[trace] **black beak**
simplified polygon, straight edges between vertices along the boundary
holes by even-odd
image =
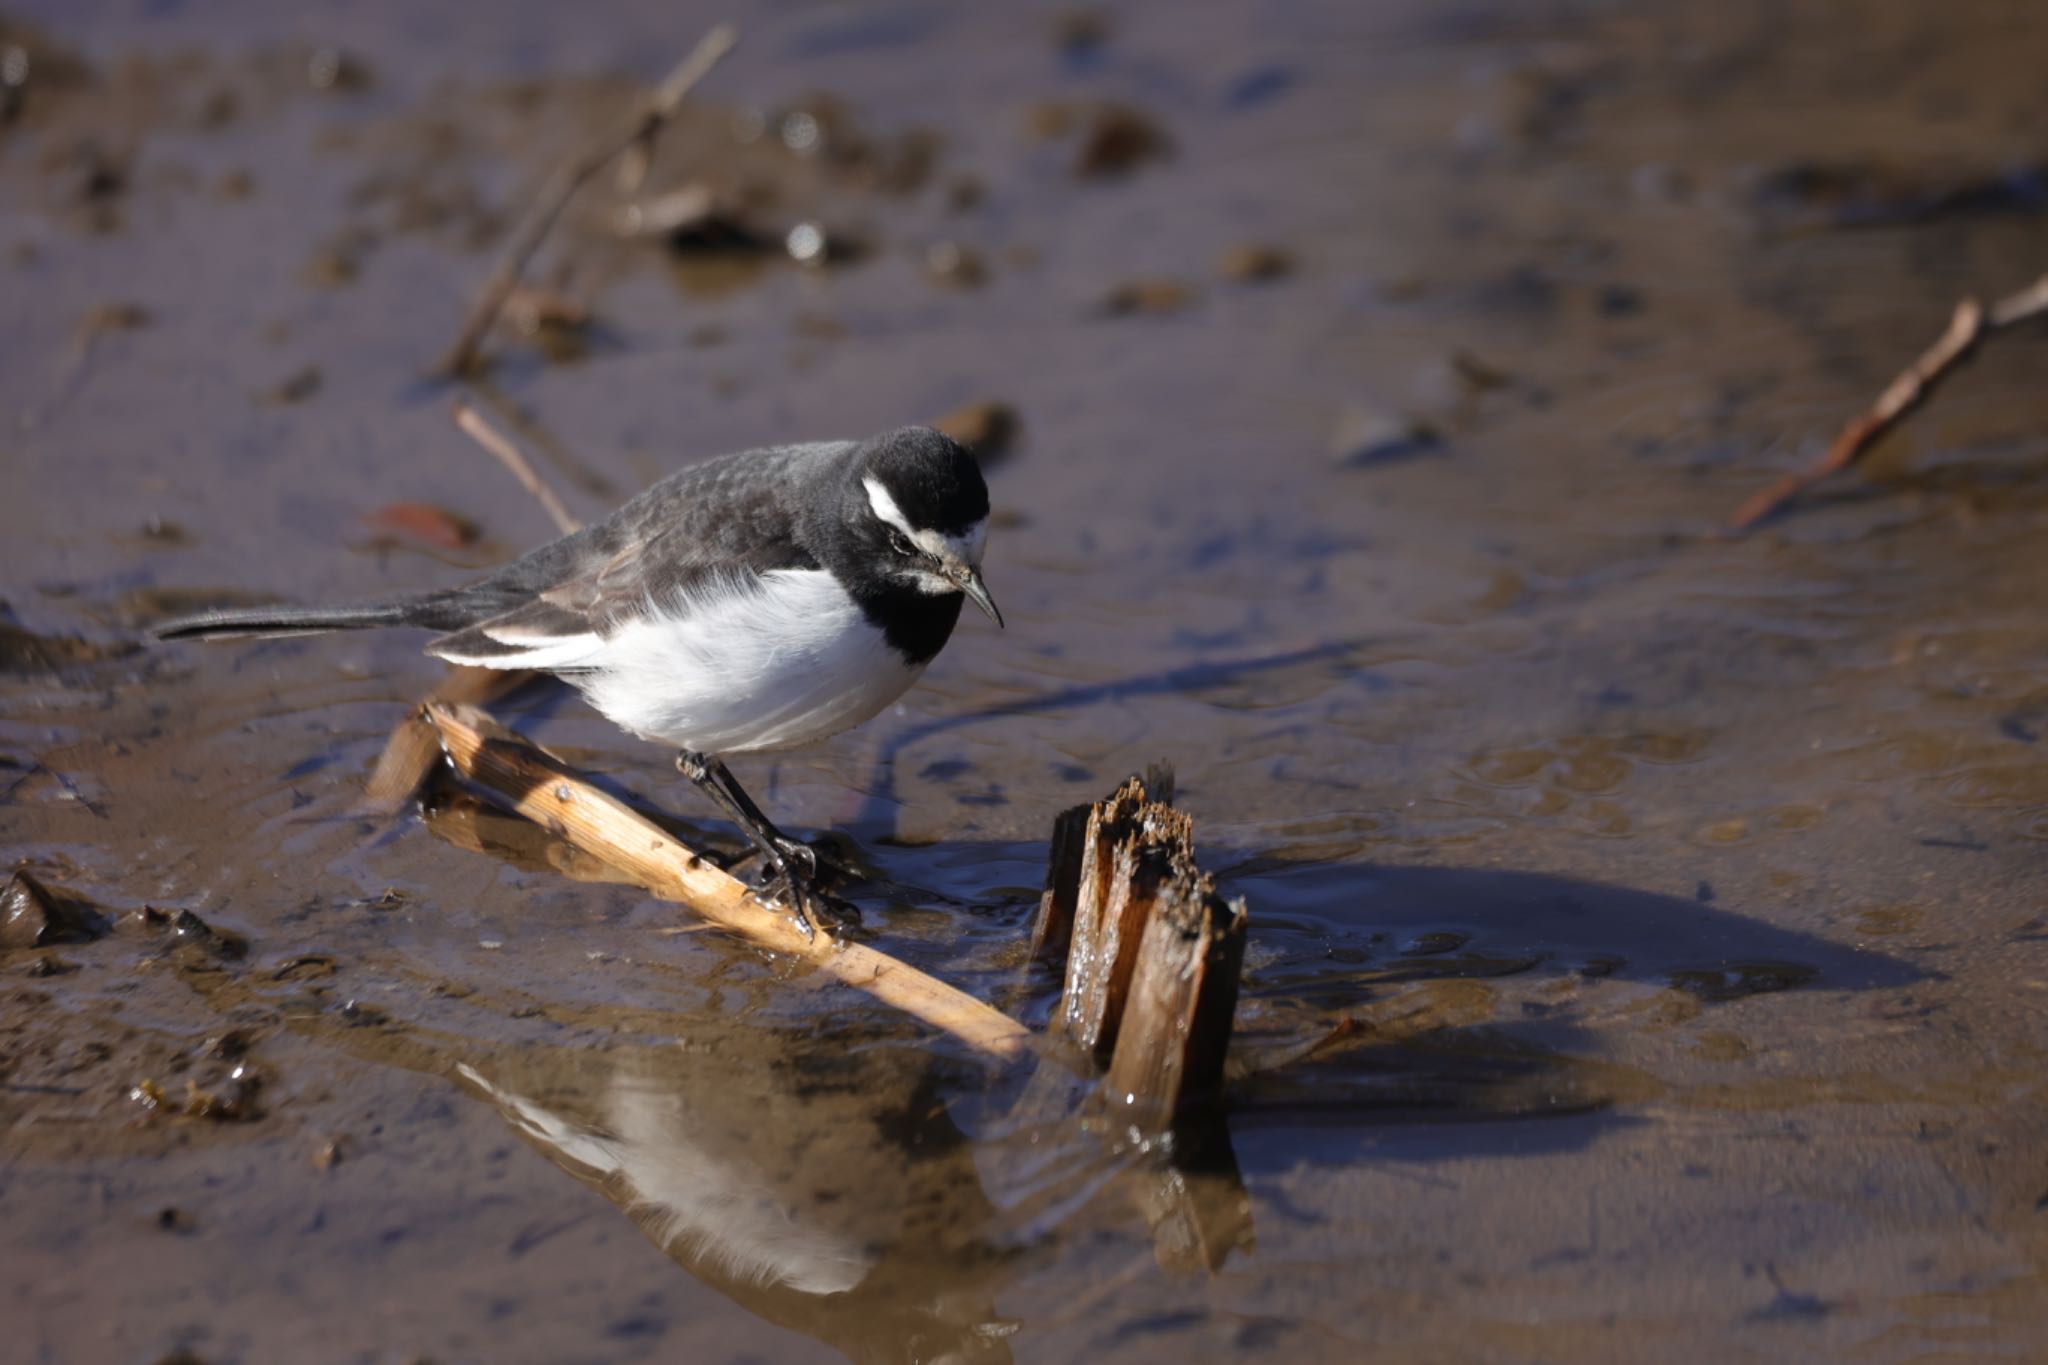
[[[987,591],[978,568],[969,567],[954,580],[970,600],[995,622],[999,629],[1004,625],[1001,614]]]

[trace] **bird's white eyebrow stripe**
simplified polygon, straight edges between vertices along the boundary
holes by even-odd
[[[882,521],[900,531],[921,549],[936,556],[963,559],[971,563],[978,563],[979,555],[986,538],[987,517],[975,522],[961,536],[949,536],[937,531],[914,528],[886,488],[876,478],[864,477],[862,481],[874,511]]]
[[[914,539],[918,534],[886,488],[876,478],[864,477],[862,481],[873,509],[880,519]]]

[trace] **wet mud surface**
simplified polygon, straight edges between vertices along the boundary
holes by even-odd
[[[2000,338],[1851,475],[1746,540],[1711,534],[1744,495],[1816,450],[1938,331],[1959,295],[2005,293],[2045,270],[2043,17],[2022,6],[1260,4],[1081,14],[1042,7],[780,5],[759,15],[629,198],[601,183],[541,260],[525,331],[498,332],[485,400],[536,425],[548,477],[588,516],[689,458],[956,414],[983,440],[1000,520],[987,570],[1010,629],[970,622],[900,708],[824,748],[738,767],[775,815],[864,861],[875,941],[1036,1021],[1051,991],[1021,963],[1053,815],[1159,758],[1173,762],[1205,863],[1253,913],[1239,1025],[1246,1055],[1358,1021],[1341,1045],[1248,1079],[1184,1189],[1066,1123],[1060,1094],[982,1069],[909,1022],[706,932],[518,822],[444,786],[395,820],[364,811],[363,782],[394,723],[440,676],[409,635],[138,649],[143,622],[204,601],[333,598],[454,581],[551,533],[527,495],[453,428],[432,364],[525,195],[721,16],[626,0],[595,6],[119,6],[91,1],[0,9],[0,849],[31,876],[0,908],[0,1357],[19,1361],[1014,1359],[2024,1359],[2047,1319],[2042,1005],[2048,1002],[2048,390],[2039,328]],[[547,692],[499,708],[521,730],[730,847],[660,754]]]

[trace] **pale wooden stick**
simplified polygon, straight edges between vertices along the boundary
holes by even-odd
[[[502,463],[534,498],[564,535],[572,534],[582,528],[582,524],[566,507],[510,438],[498,431],[479,410],[464,400],[458,400],[453,408],[454,419],[458,427]]]
[[[2048,275],[1986,307],[1973,297],[1958,302],[1946,332],[1890,384],[1870,407],[1846,424],[1822,457],[1808,467],[1784,476],[1746,501],[1728,523],[1727,533],[1741,533],[1768,517],[1813,485],[1859,461],[1876,440],[1925,400],[1939,380],[1968,358],[1984,336],[2048,312]]]
[[[416,706],[394,727],[366,785],[361,810],[366,814],[387,818],[397,813],[411,800],[442,755],[439,733]],[[499,700],[539,676],[531,672],[455,666],[451,668],[421,704],[440,702],[483,706]]]
[[[1018,1060],[1031,1052],[1031,1031],[981,1001],[875,949],[823,935],[808,939],[787,914],[760,904],[742,882],[471,706],[429,701],[422,712],[436,730],[449,761],[467,779],[492,792],[522,816],[618,868],[657,897],[684,904],[705,919],[770,950],[808,961],[829,975],[946,1032],[985,1055],[1004,1061]]]
[[[481,344],[563,209],[583,186],[617,156],[636,148],[644,150],[679,110],[683,100],[737,42],[737,30],[728,23],[713,27],[655,90],[628,126],[603,137],[555,170],[512,236],[454,343],[435,366],[435,373],[444,377],[460,376],[474,367]]]

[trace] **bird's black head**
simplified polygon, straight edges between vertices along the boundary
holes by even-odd
[[[862,443],[853,462],[853,481],[846,494],[844,523],[862,562],[863,576],[892,588],[939,596],[964,594],[1000,625],[1002,620],[982,583],[979,571],[990,511],[987,489],[975,459],[955,441],[926,426],[891,431]]]

